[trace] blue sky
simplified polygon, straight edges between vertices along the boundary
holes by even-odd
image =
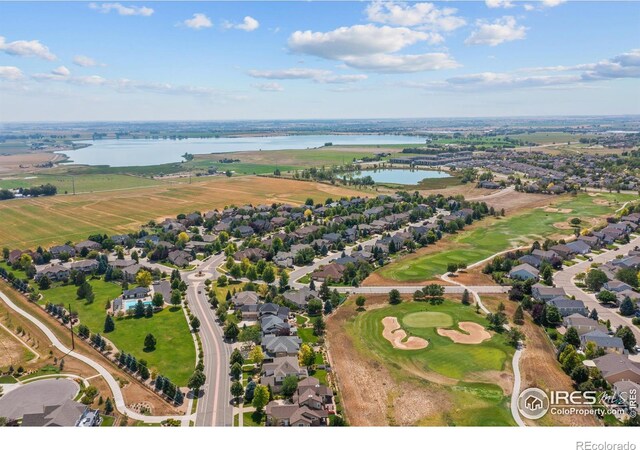
[[[640,2],[600,2],[487,0],[474,2],[164,2],[0,2],[0,121],[97,120],[184,120],[513,116],[640,113]]]

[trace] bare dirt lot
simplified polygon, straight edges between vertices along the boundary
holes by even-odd
[[[36,165],[43,164],[49,162],[55,162],[64,159],[64,156],[48,152],[39,152],[37,153],[25,153],[10,155],[0,155],[0,174],[7,173],[15,173],[33,171]]]

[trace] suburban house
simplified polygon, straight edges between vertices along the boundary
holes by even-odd
[[[579,314],[587,317],[588,311],[583,302],[579,300],[573,300],[563,296],[559,296],[546,302],[548,306],[549,305],[555,306],[558,310],[562,317],[565,317],[574,314]]]
[[[618,337],[610,336],[604,332],[599,330],[596,330],[586,333],[580,336],[582,347],[584,348],[588,342],[593,342],[601,349],[608,353],[615,353],[622,354],[624,351],[624,347],[622,339]]]
[[[311,274],[311,278],[316,281],[323,282],[329,280],[338,281],[342,279],[343,274],[345,270],[345,266],[337,263],[330,263],[318,269]]]
[[[508,275],[512,279],[517,279],[524,280],[535,279],[537,280],[539,276],[539,270],[527,263],[524,263],[519,265],[512,268]]]
[[[579,335],[585,334],[594,331],[599,331],[606,332],[607,330],[606,326],[597,322],[597,321],[584,316],[580,314],[571,314],[563,319],[563,325],[567,328],[572,327],[576,329]]]
[[[288,321],[274,315],[264,315],[260,320],[260,325],[263,335],[267,335],[288,336],[291,332],[291,327]]]
[[[88,260],[83,260],[72,262],[70,266],[72,271],[73,270],[79,271],[88,274],[98,269],[98,261],[94,259]]]
[[[316,298],[319,298],[317,292],[307,287],[304,287],[299,290],[295,291],[291,290],[286,291],[283,295],[286,300],[296,306],[300,309],[306,309],[309,300]]]
[[[591,252],[591,248],[588,243],[582,240],[576,240],[566,244],[567,249],[568,248],[575,254],[585,255]]]
[[[45,406],[42,412],[24,414],[21,426],[26,427],[90,427],[99,426],[102,421],[98,410],[92,410],[87,406],[70,399],[63,403],[55,405]]]
[[[552,251],[559,255],[562,259],[568,260],[573,258],[575,254],[573,250],[568,246],[564,244],[558,244],[551,247],[550,246],[550,251]]]
[[[241,291],[232,296],[231,301],[236,307],[240,307],[244,305],[248,305],[250,304],[257,305],[259,297],[257,293],[252,291]]]
[[[269,315],[278,317],[284,320],[288,319],[290,311],[288,307],[280,306],[274,303],[265,303],[258,306],[258,317],[262,318]]]
[[[333,392],[326,386],[320,385],[318,380],[313,377],[309,377],[299,382],[297,390],[293,397],[291,402],[280,400],[271,401],[266,408],[266,422],[267,426],[327,426],[329,413],[334,411]]]
[[[194,259],[191,253],[181,250],[174,250],[169,253],[167,259],[170,263],[176,266],[181,267],[186,267]]]
[[[87,251],[96,250],[100,250],[102,247],[100,243],[89,240],[88,240],[77,243],[75,246],[75,249],[77,253],[79,253],[86,249]]]
[[[136,287],[136,288],[125,290],[122,295],[123,300],[124,299],[142,299],[148,296],[149,294],[149,289],[145,287]]]
[[[627,355],[613,353],[594,359],[595,366],[599,369],[603,376],[609,383],[613,384],[619,381],[632,381],[635,383],[640,383],[640,364],[632,362]]]
[[[519,258],[518,261],[523,264],[528,264],[533,267],[535,268],[539,268],[542,262],[541,258],[538,257],[530,254],[529,255],[525,255]]]
[[[61,255],[66,253],[69,257],[73,257],[77,254],[76,253],[75,249],[71,246],[66,244],[64,245],[54,246],[49,249],[49,251],[54,259],[57,259],[61,257]]]
[[[282,357],[274,358],[273,362],[263,364],[263,369],[260,384],[271,386],[273,392],[278,393],[280,392],[284,379],[288,376],[294,376],[299,379],[308,376],[307,370],[299,366],[298,358],[296,357],[286,356],[288,357]]]
[[[628,290],[633,290],[632,286],[629,285],[621,281],[617,280],[611,280],[604,284],[602,288],[608,291],[615,292],[622,292]]]
[[[616,398],[618,400],[626,407],[632,410],[637,410],[640,402],[640,384],[632,381],[619,381],[613,384],[613,391]]]
[[[245,257],[254,263],[262,259],[265,259],[268,253],[264,250],[259,248],[248,248],[248,249],[237,251],[232,257],[237,261],[242,261]]]
[[[255,322],[258,318],[258,304],[244,304],[238,308],[242,315],[242,321],[246,321]]]
[[[566,291],[562,288],[550,287],[539,283],[532,285],[532,295],[536,300],[546,302],[553,299],[558,297],[562,297],[566,296]]]
[[[59,281],[63,279],[68,279],[70,275],[70,271],[67,267],[60,265],[52,265],[39,269],[34,277],[35,281],[39,281],[42,277],[46,276],[52,281]]]
[[[265,335],[262,339],[262,346],[266,354],[271,358],[287,356],[295,356],[297,357],[302,341],[298,336],[285,336]]]

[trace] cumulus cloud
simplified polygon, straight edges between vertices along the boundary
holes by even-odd
[[[511,8],[515,6],[512,2],[511,0],[485,0],[485,3],[488,8]]]
[[[17,81],[23,79],[24,75],[21,70],[17,67],[13,66],[0,66],[0,79],[10,81]]]
[[[0,51],[10,55],[28,57],[36,57],[52,61],[56,59],[56,56],[51,52],[47,46],[43,45],[40,41],[36,40],[27,41],[25,40],[18,40],[10,42],[7,42],[5,36],[0,36]]]
[[[71,73],[69,69],[67,67],[63,66],[59,66],[59,67],[53,70],[52,71],[51,73],[55,75],[57,75],[65,77],[70,75]]]
[[[304,68],[291,68],[279,70],[249,70],[247,75],[258,78],[277,80],[286,80],[307,79],[319,83],[338,84],[351,83],[365,80],[369,77],[363,74],[339,75],[328,70]]]
[[[279,83],[275,82],[270,82],[268,83],[264,83],[252,84],[253,87],[262,91],[269,92],[279,92],[284,91],[284,89]]]
[[[237,29],[249,32],[253,31],[259,28],[259,21],[250,16],[245,16],[242,23],[234,23],[227,21],[223,22],[223,27],[227,29]]]
[[[521,40],[525,38],[527,28],[517,24],[516,19],[512,16],[505,16],[492,22],[484,20],[478,20],[476,24],[478,26],[464,42],[469,45],[483,45],[496,46],[506,42],[517,40]]]
[[[341,61],[347,66],[362,70],[403,73],[459,67],[454,59],[445,53],[432,53],[403,55],[397,54],[400,50],[417,43],[432,40],[433,34],[404,27],[378,26],[371,24],[339,28],[328,32],[296,31],[289,37],[288,44],[292,52],[307,54],[327,59]]]
[[[538,3],[534,4],[529,4],[529,3],[522,5],[526,11],[530,11],[539,10],[539,11],[555,7],[561,4],[566,2],[568,0],[543,0]],[[489,1],[491,0],[486,0]]]
[[[76,55],[73,59],[73,63],[81,67],[88,67],[105,66],[105,64],[100,63],[96,61],[90,57],[82,55]]]
[[[388,1],[375,1],[366,8],[366,13],[369,20],[373,22],[406,27],[419,27],[424,30],[443,31],[452,31],[466,24],[466,22],[463,18],[456,15],[457,11],[455,8],[438,8],[432,3],[417,3],[413,4],[399,3]]]
[[[119,3],[104,3],[100,4],[94,3],[90,3],[89,8],[96,10],[102,13],[107,14],[113,11],[120,15],[125,16],[150,16],[155,12],[152,8],[141,6],[126,6]]]
[[[195,13],[192,18],[184,20],[181,24],[189,28],[198,30],[204,28],[212,28],[212,23],[209,17],[202,13]]]

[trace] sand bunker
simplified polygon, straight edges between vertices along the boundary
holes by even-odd
[[[385,317],[382,321],[384,327],[383,332],[383,337],[391,343],[394,348],[405,350],[414,350],[426,348],[428,346],[428,342],[422,338],[414,337],[410,337],[404,341],[408,334],[402,329],[396,317]]]
[[[491,338],[491,334],[480,325],[473,322],[459,322],[458,327],[462,330],[468,334],[466,334],[457,330],[453,330],[440,328],[437,329],[437,333],[441,336],[450,338],[453,342],[463,344],[479,344]]]

